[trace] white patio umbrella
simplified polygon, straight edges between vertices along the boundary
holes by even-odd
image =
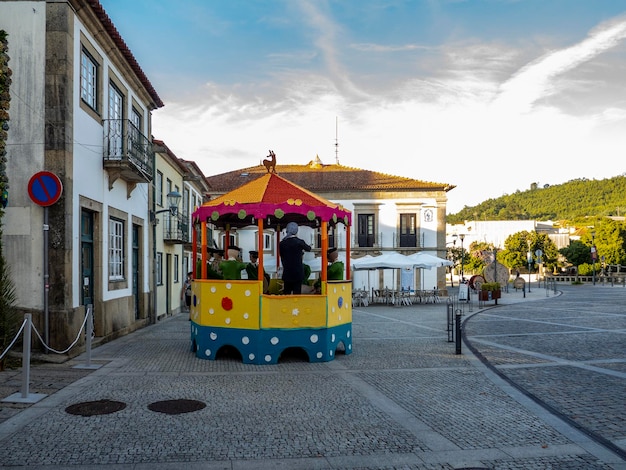
[[[377,256],[367,258],[366,256],[353,260],[352,266],[355,270],[372,269],[397,269],[414,267],[416,263],[406,255],[403,255],[397,252],[388,252]]]
[[[407,256],[421,267],[425,267],[430,270],[432,267],[453,266],[453,262],[449,260],[442,258],[437,257],[437,256],[422,252],[420,252]]]
[[[430,265],[419,262],[406,255],[401,254],[397,252],[387,252],[377,256],[367,258],[365,257],[353,260],[353,270],[391,269],[398,270],[405,269],[413,269],[418,268],[431,269]],[[398,271],[394,271],[396,278],[397,289],[400,290],[400,276]]]
[[[434,267],[453,266],[453,262],[446,259],[437,257],[437,256],[422,252],[420,252],[407,256],[414,261],[421,266],[427,266],[427,269],[430,269]],[[423,279],[422,277],[422,290],[423,288]]]

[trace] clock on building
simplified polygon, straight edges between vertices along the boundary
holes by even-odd
[[[424,212],[423,217],[425,222],[431,222],[433,219],[433,213],[432,209],[426,209]]]

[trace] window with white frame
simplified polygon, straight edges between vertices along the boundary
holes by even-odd
[[[268,251],[273,253],[273,238],[272,234],[264,233],[263,236],[264,241],[264,245],[263,249],[264,251]]]
[[[157,170],[157,172],[155,182],[156,200],[156,204],[161,207],[163,206],[163,173]]]
[[[156,284],[159,285],[163,285],[163,264],[162,262],[163,258],[163,254],[162,252],[158,252],[156,258]]]
[[[84,48],[81,53],[80,82],[80,88],[81,98],[88,106],[94,110],[97,110],[97,90],[98,68],[98,64],[94,59]]]
[[[109,280],[113,281],[122,280],[124,279],[124,222],[118,219],[111,218],[109,221]]]
[[[173,272],[174,282],[177,283],[179,282],[179,272],[180,266],[179,255],[175,253],[174,258],[174,268]]]

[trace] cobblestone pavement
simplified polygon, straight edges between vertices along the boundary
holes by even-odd
[[[234,356],[212,361],[198,359],[190,351],[187,315],[175,316],[92,350],[91,363],[102,367],[95,370],[76,368],[85,364],[85,354],[60,364],[36,364],[31,370],[30,392],[48,395],[33,405],[0,402],[0,467],[26,469],[227,469],[231,470],[272,469],[626,469],[626,423],[626,352],[623,339],[626,332],[626,318],[623,308],[626,289],[597,286],[562,286],[563,295],[546,297],[546,290],[533,288],[524,298],[520,292],[503,293],[499,306],[462,304],[466,343],[457,355],[454,342],[448,342],[446,303],[397,307],[370,306],[355,309],[353,323],[353,353],[326,363],[311,364],[294,355],[285,358],[276,365],[245,365]],[[65,412],[68,406],[98,400],[115,400],[127,405],[117,413],[84,417]],[[148,406],[156,401],[194,399],[207,405],[200,410],[175,416],[151,411]],[[0,371],[0,399],[20,390],[20,371]]]

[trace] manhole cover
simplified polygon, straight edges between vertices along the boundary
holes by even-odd
[[[148,408],[152,411],[173,415],[191,412],[200,410],[206,407],[206,404],[200,401],[184,399],[177,399],[175,400],[168,400],[156,402],[149,404]]]
[[[68,406],[65,410],[68,414],[83,416],[92,416],[110,414],[122,410],[126,407],[125,403],[117,401],[103,399],[102,400],[78,403]]]

